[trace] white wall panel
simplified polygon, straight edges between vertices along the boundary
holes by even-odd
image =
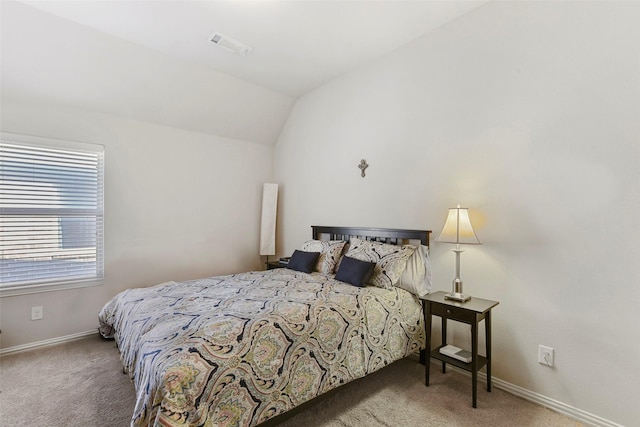
[[[105,285],[95,287],[0,298],[0,314],[2,347],[6,348],[86,331],[98,326],[97,313],[104,304],[119,291],[132,287],[149,286],[171,280],[185,280],[262,268],[258,251],[262,186],[271,176],[271,147],[96,113],[91,113],[55,106],[9,103],[3,101],[0,125],[3,131],[74,141],[102,144],[105,148],[105,205],[104,214]],[[30,321],[30,315],[32,306],[44,306],[44,320]]]
[[[502,302],[494,311],[494,376],[623,425],[635,425],[640,417],[637,401],[640,349],[633,325],[639,324],[640,277],[636,259],[640,230],[635,224],[640,215],[640,28],[640,4],[627,2],[492,2],[379,60],[339,77],[298,100],[276,146],[273,175],[283,190],[282,225],[279,230],[282,252],[286,256],[310,236],[310,224],[432,229],[439,233],[449,208],[459,203],[470,208],[471,220],[483,245],[467,247],[461,257],[465,293]],[[434,289],[448,290],[455,271],[451,244],[432,244]],[[555,347],[556,365],[553,370],[537,363],[538,344]],[[465,347],[469,335],[463,327],[454,329],[455,345]],[[363,179],[357,166],[363,157],[370,165]]]

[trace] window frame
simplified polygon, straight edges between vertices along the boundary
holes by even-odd
[[[6,144],[16,144],[34,147],[74,151],[80,153],[92,153],[97,155],[97,177],[96,188],[97,206],[95,212],[96,240],[95,244],[96,260],[95,276],[86,278],[53,278],[49,281],[35,282],[20,282],[13,285],[0,283],[0,298],[4,297],[70,289],[98,286],[103,284],[105,275],[104,270],[104,194],[105,150],[103,145],[54,139],[4,132],[0,132],[0,141]],[[0,215],[5,213],[0,207]],[[66,208],[58,208],[63,210]]]

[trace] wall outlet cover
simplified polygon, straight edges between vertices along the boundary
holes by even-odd
[[[31,307],[31,320],[38,320],[43,319],[43,307],[41,306]]]
[[[546,346],[540,345],[538,355],[538,363],[551,367],[555,366],[554,365],[554,349]]]

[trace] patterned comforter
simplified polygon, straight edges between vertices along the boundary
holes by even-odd
[[[119,347],[123,364],[135,384],[137,399],[132,426],[253,426],[274,417],[327,391],[379,369],[424,347],[425,338],[421,307],[416,297],[401,289],[359,288],[334,280],[330,275],[299,273],[285,268],[182,282],[171,282],[148,288],[131,289],[118,294],[99,312],[100,332],[104,337],[114,337]]]

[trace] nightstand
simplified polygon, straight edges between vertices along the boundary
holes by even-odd
[[[487,391],[491,393],[491,310],[500,302],[473,297],[469,301],[462,303],[445,299],[446,292],[439,291],[422,297],[426,337],[426,349],[430,352],[430,356],[442,362],[442,372],[446,373],[446,365],[449,364],[470,372],[472,376],[472,407],[477,408],[477,372],[486,365]],[[440,348],[446,345],[447,325],[447,320],[453,320],[471,325],[472,362],[467,363],[439,353]],[[431,351],[432,332],[431,334],[432,315],[442,317],[442,344]],[[486,339],[485,343],[486,357],[478,355],[478,324],[484,319]],[[425,364],[425,384],[429,387],[430,365],[428,359]]]
[[[272,261],[266,262],[266,269],[269,270],[281,268],[284,268],[288,265],[280,262],[281,261],[275,260],[277,261]]]

